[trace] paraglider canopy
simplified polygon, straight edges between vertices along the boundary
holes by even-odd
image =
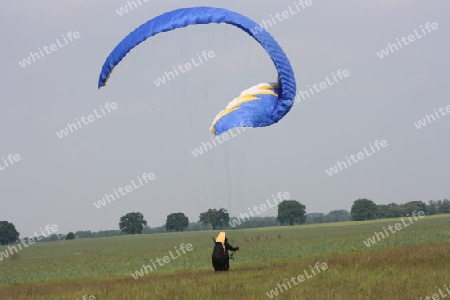
[[[227,107],[217,115],[212,124],[210,130],[215,136],[235,127],[264,127],[276,123],[290,111],[296,91],[296,84],[294,74],[288,58],[276,41],[269,33],[247,17],[232,11],[220,8],[208,7],[194,7],[179,9],[165,13],[143,24],[128,35],[119,43],[107,58],[102,68],[98,83],[98,89],[105,85],[115,66],[135,47],[150,37],[176,29],[198,24],[223,23],[235,26],[253,37],[264,49],[273,61],[278,73],[278,83],[260,83],[242,92],[240,96],[229,103]]]

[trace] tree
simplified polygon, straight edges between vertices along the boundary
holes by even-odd
[[[309,213],[305,214],[306,221],[305,222],[306,224],[323,223],[324,221],[324,213]]]
[[[11,223],[7,221],[0,221],[0,244],[2,245],[6,245],[10,243],[16,242],[19,238],[20,234],[19,233],[16,229],[13,223]]]
[[[403,216],[401,206],[400,206],[395,203],[389,203],[391,204],[383,205],[377,205],[377,217],[380,218],[395,218]]]
[[[446,213],[450,213],[450,200],[448,199],[444,199],[441,203],[439,210],[439,213],[446,214]]]
[[[206,226],[211,223],[214,231],[219,225],[221,227],[226,226],[224,227],[228,226],[228,223],[230,219],[229,216],[228,212],[223,208],[222,208],[218,210],[216,209],[210,209],[206,212],[200,214],[199,221],[200,222],[205,226]]]
[[[235,227],[236,229],[251,228],[265,227],[276,226],[278,225],[276,218],[277,217],[252,217],[247,220],[248,221],[243,222]],[[232,223],[233,221],[233,217],[231,221]]]
[[[416,215],[419,211],[423,211],[426,214],[428,214],[427,207],[426,203],[425,203],[421,201],[411,201],[401,205],[402,216],[411,215],[412,212],[416,211]]]
[[[369,220],[376,219],[378,216],[378,210],[377,206],[372,200],[366,199],[357,199],[359,200],[355,200],[352,206],[351,211],[352,220],[356,221]]]
[[[87,231],[76,231],[75,234],[78,238],[91,238],[96,237],[92,235],[94,234],[89,230]]]
[[[138,212],[133,212],[125,215],[120,218],[119,226],[120,230],[126,233],[131,234],[141,233],[143,229],[143,225],[147,225],[147,221],[144,220],[144,217],[142,213]]]
[[[350,219],[350,213],[346,210],[342,210],[344,209],[340,210],[334,210],[325,215],[323,219],[323,222],[338,222],[349,221]]]
[[[57,234],[52,234],[42,240],[43,241],[55,241],[59,240],[59,235]]]
[[[288,224],[291,226],[295,224],[301,224],[306,221],[305,210],[306,207],[297,201],[295,200],[286,200],[281,202],[278,206],[278,212],[277,221],[281,224]]]
[[[66,236],[65,238],[66,240],[70,240],[75,239],[76,236],[75,235],[73,232],[69,232]]]
[[[183,213],[179,212],[181,213],[173,213],[167,216],[167,218],[165,226],[168,232],[169,231],[183,231],[188,227],[189,223],[188,217]]]
[[[436,202],[437,201],[431,200],[429,200],[427,207],[427,209],[430,215],[433,215],[438,213],[438,206]]]

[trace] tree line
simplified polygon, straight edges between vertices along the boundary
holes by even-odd
[[[168,214],[165,224],[159,227],[152,228],[148,226],[143,214],[139,212],[128,213],[119,219],[119,230],[105,230],[96,232],[86,231],[70,232],[66,235],[62,234],[55,234],[42,238],[39,242],[55,241],[65,239],[109,237],[130,234],[145,234],[182,231],[192,231],[224,229],[236,229],[292,225],[350,221],[360,221],[387,218],[395,218],[408,216],[415,212],[423,211],[426,215],[445,214],[450,213],[450,200],[430,200],[426,203],[422,201],[412,201],[402,204],[397,204],[393,202],[389,204],[377,204],[372,200],[363,198],[354,201],[350,212],[344,209],[331,211],[327,214],[319,213],[306,213],[306,206],[295,200],[286,200],[279,203],[277,216],[267,217],[254,216],[251,212],[230,218],[229,214],[225,208],[211,209],[200,214],[198,222],[190,222],[188,217],[182,212]],[[12,223],[5,221],[0,221],[0,244],[5,245],[18,242],[20,234]],[[27,241],[28,237],[22,240]]]
[[[412,201],[402,204],[397,204],[393,202],[385,205],[382,204],[378,205],[373,201],[365,198],[354,201],[351,211],[352,220],[357,221],[369,220],[387,218],[395,218],[409,216],[413,212],[423,211],[426,215],[445,214],[450,213],[450,200],[446,199],[442,200],[429,200],[428,204],[422,201]]]

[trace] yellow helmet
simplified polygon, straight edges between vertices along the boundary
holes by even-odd
[[[216,240],[216,242],[218,242],[222,243],[222,246],[225,247],[225,245],[226,233],[224,232],[220,232],[217,237]]]

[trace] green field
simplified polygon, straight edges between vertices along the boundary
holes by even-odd
[[[96,299],[269,299],[268,293],[284,283],[287,287],[277,296],[271,295],[277,299],[418,299],[438,293],[440,287],[445,294],[445,286],[450,286],[450,215],[426,216],[368,248],[363,242],[385,227],[398,223],[400,219],[388,219],[360,222],[347,222],[311,225],[234,230],[227,230],[231,245],[240,247],[229,272],[214,273],[211,265],[212,237],[218,232],[205,231],[140,235],[52,242],[31,245],[16,255],[0,262],[0,299],[81,299],[85,295],[94,295]],[[169,255],[170,250],[175,258],[138,279],[133,279],[132,274],[151,262]],[[182,244],[192,244],[192,250],[178,256],[174,250]],[[311,269],[316,262],[325,263],[328,268],[313,275]],[[286,284],[288,279],[306,273],[311,276],[300,282]],[[4,251],[7,247],[1,246],[0,251]]]

